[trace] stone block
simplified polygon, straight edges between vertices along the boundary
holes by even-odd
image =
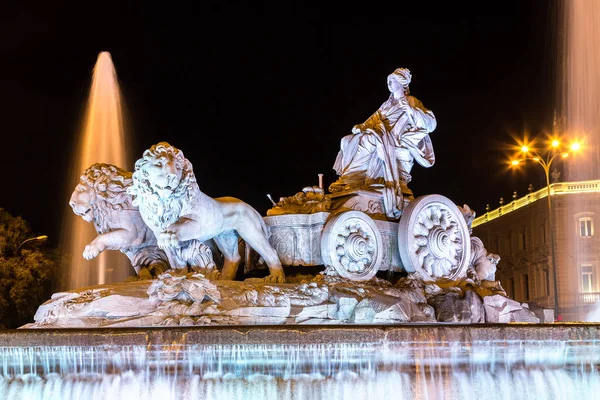
[[[376,315],[376,312],[371,303],[368,299],[364,299],[355,307],[354,312],[353,322],[358,323],[371,323]]]
[[[527,309],[520,309],[522,310],[517,310],[511,313],[515,322],[540,323],[540,319],[536,317],[534,313]]]
[[[308,306],[304,307],[296,316],[296,321],[301,322],[310,319],[328,319],[328,304],[320,304],[322,305]]]
[[[349,320],[352,318],[355,308],[358,303],[357,299],[353,297],[340,297],[337,301],[337,306],[336,319],[344,321]]]
[[[225,315],[244,317],[248,316],[259,317],[285,317],[289,316],[290,312],[290,307],[239,307],[231,310],[224,311],[220,314]]]
[[[485,317],[485,322],[488,323],[496,323],[500,322],[500,311],[495,307],[491,305],[487,304],[484,303]]]

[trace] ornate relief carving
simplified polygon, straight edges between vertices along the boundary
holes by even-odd
[[[358,281],[369,280],[374,276],[380,266],[383,255],[382,246],[382,238],[376,225],[369,216],[359,211],[347,211],[334,216],[330,219],[325,227],[321,241],[321,251],[325,266],[333,266],[342,277]]]
[[[440,195],[427,195],[414,200],[405,211],[399,225],[398,244],[403,265],[411,272],[420,272],[426,279],[445,278],[454,279],[464,277],[470,261],[470,237],[467,225],[461,212],[455,204],[445,197]]]

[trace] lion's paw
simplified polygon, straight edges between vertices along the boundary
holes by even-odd
[[[179,243],[178,237],[176,233],[171,231],[165,231],[161,233],[160,233],[157,239],[157,243],[160,248],[163,249],[171,247],[177,247]]]
[[[101,245],[93,242],[85,246],[83,253],[83,257],[87,260],[90,260],[96,257],[104,250],[104,246]]]

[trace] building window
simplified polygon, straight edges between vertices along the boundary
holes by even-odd
[[[542,287],[543,295],[546,296],[550,296],[550,280],[549,267],[548,269],[547,267],[542,269],[542,275],[541,273],[542,281]]]
[[[515,281],[512,277],[508,279],[508,283],[509,297],[514,299],[515,297]]]
[[[541,230],[541,242],[542,244],[546,244],[547,242],[547,235],[546,222],[544,221],[540,228]]]
[[[521,251],[522,251],[526,249],[526,243],[525,232],[519,232],[518,235],[518,250]]]
[[[594,269],[593,265],[589,264],[582,264],[581,267],[581,292],[586,293],[596,292],[596,283],[594,273]]]
[[[589,237],[593,236],[593,221],[591,217],[581,217],[583,218],[579,218],[579,233],[581,238]]]
[[[521,277],[522,288],[523,298],[525,300],[529,300],[529,285],[528,274],[523,274]]]

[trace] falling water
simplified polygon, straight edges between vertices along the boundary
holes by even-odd
[[[465,399],[596,399],[600,389],[600,349],[595,326],[576,328],[579,332],[554,335],[550,328],[511,327],[512,334],[493,327],[480,340],[478,332],[459,326],[445,328],[442,334],[415,328],[412,334],[401,339],[365,340],[357,342],[236,344],[227,342],[228,333],[222,334],[222,344],[139,343],[131,345],[71,346],[0,346],[0,397],[8,399],[111,399],[124,398],[172,400],[179,399],[256,399],[271,400],[420,399],[440,400]],[[545,339],[526,339],[527,335],[549,337]],[[108,338],[123,337],[119,332],[113,332]],[[171,331],[164,331],[165,336],[174,338]],[[467,333],[461,341],[457,334]],[[76,338],[86,331],[73,333]]]
[[[581,140],[584,144],[583,150],[564,161],[564,181],[570,182],[600,179],[600,47],[600,2],[583,0],[563,0],[563,26],[561,70],[562,75],[561,88],[561,108],[563,117],[562,128],[567,137]],[[562,249],[558,249],[558,260],[561,252],[565,255],[562,260],[568,260],[569,273],[565,267],[559,275],[559,293],[562,297],[558,303],[568,302],[569,288],[568,275],[577,276],[575,290],[580,292],[580,268],[585,262],[589,262],[589,256],[583,241],[575,239]],[[565,218],[571,218],[579,213],[595,211],[599,196],[591,194],[587,196],[568,196],[563,207]],[[586,321],[600,321],[600,308],[584,316]],[[600,287],[596,270],[592,292],[600,292]],[[566,232],[559,232],[558,235],[566,236]],[[565,219],[562,226],[568,226]],[[596,228],[599,222],[596,218]]]
[[[124,126],[121,95],[116,73],[109,52],[100,52],[93,70],[93,75],[82,132],[79,139],[79,143],[71,165],[68,196],[64,199],[66,204],[83,171],[94,163],[99,162],[113,164],[125,169],[130,169],[129,156],[127,152],[128,145]],[[94,226],[75,216],[69,206],[66,215],[62,243],[69,257],[65,273],[68,277],[69,287],[62,289],[69,289],[124,280],[131,272],[131,265],[126,256],[117,251],[106,251],[90,262],[81,256],[85,246],[97,236]]]
[[[600,2],[583,0],[565,0],[564,15],[563,62],[562,69],[563,73],[562,108],[565,120],[565,131],[570,137],[583,139],[585,144],[584,151],[571,159],[565,165],[565,181],[595,180],[600,178],[600,161],[599,157],[600,141],[599,133],[600,125],[600,49],[598,45],[600,41]]]

